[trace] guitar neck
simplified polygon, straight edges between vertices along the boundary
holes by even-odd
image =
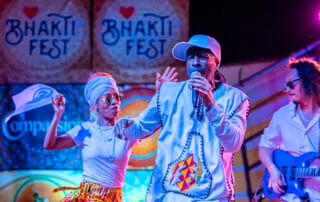
[[[318,168],[291,168],[290,171],[289,171],[292,176],[293,173],[295,177],[300,178],[304,178],[320,176],[320,169]],[[282,168],[281,171],[283,173],[287,173],[288,171],[288,169],[286,168]]]

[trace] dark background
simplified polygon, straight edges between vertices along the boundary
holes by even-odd
[[[208,1],[200,0],[190,0],[190,35],[197,34],[209,34],[218,40],[222,47],[222,63],[233,63],[254,61],[273,58],[285,57],[298,50],[320,39],[320,0],[212,0]]]

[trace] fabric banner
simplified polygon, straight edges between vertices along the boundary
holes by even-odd
[[[171,50],[176,41],[187,40],[189,31],[189,1],[177,0],[158,1],[154,0],[141,0],[137,1],[129,0],[69,0],[49,1],[27,0],[12,0],[8,1],[0,1],[0,22],[3,28],[0,32],[0,83],[84,83],[91,72],[106,71],[114,75],[118,83],[134,83],[138,84],[154,82],[156,72],[161,72],[169,65],[175,61],[171,55]]]
[[[60,82],[65,83],[73,81],[76,82],[84,76],[88,75],[88,68],[90,68],[90,20],[89,18],[90,0],[69,0],[49,1],[27,0],[11,0],[9,1],[1,1],[0,8],[0,22],[2,26],[0,34],[0,57],[1,65],[0,72],[0,83],[38,83]]]
[[[175,43],[182,40],[187,40],[189,31],[189,1],[181,0],[168,0],[164,1],[152,0],[142,0],[138,1],[130,0],[96,0],[94,3],[94,22],[95,26],[93,31],[94,43],[93,63],[95,67],[106,67],[107,71],[113,74],[118,82],[125,83],[147,83],[154,82],[156,72],[158,72],[171,64],[175,61],[171,55],[171,50]]]

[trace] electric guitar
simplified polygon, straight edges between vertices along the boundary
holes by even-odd
[[[298,157],[296,157],[287,152],[283,150],[275,150],[273,153],[273,159],[276,166],[283,174],[287,185],[284,189],[285,189],[285,193],[281,194],[278,194],[273,191],[272,187],[269,187],[269,179],[270,175],[267,169],[265,169],[265,173],[263,179],[263,194],[270,199],[277,198],[286,193],[291,193],[295,194],[301,198],[308,198],[308,193],[304,189],[304,182],[306,178],[320,176],[320,168],[318,167],[314,168],[310,168],[310,164],[318,157],[318,152],[309,152],[302,155]]]

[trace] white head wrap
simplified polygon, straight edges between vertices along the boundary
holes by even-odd
[[[116,82],[110,74],[98,72],[90,76],[88,81],[86,85],[85,86],[84,92],[84,96],[86,100],[90,106],[91,107],[95,105],[99,97],[105,94],[107,88],[112,88],[118,91],[117,85]]]

